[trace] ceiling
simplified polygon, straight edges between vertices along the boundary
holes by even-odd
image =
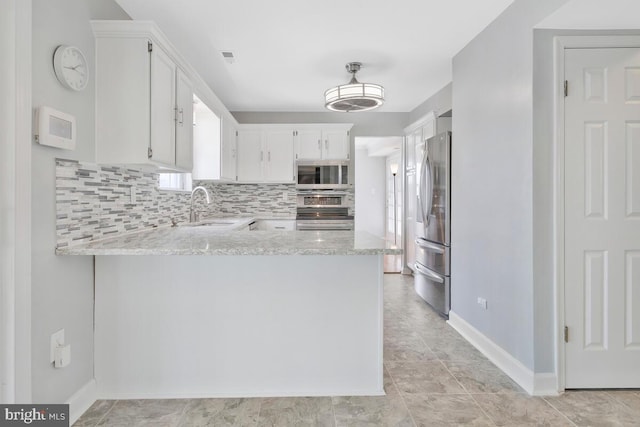
[[[261,0],[115,0],[135,20],[154,20],[230,111],[324,111],[323,92],[332,86],[347,83],[350,77],[344,67],[347,62],[358,61],[364,64],[357,76],[359,81],[377,83],[385,86],[386,102],[378,111],[395,112],[409,112],[451,81],[451,58],[514,1],[512,0]],[[224,60],[220,51],[233,51],[235,58],[232,64]]]

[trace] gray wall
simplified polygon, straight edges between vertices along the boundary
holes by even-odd
[[[529,368],[534,369],[533,238],[533,140],[532,136],[533,28],[539,21],[564,4],[567,0],[518,0],[453,58],[453,104],[454,108],[452,158],[452,307],[453,311]],[[476,302],[478,295],[488,300],[488,310],[484,310]]]
[[[94,141],[94,68],[90,70],[90,79],[87,88],[81,92],[73,92],[62,87],[56,79],[52,65],[52,57],[55,47],[60,44],[77,45],[84,53],[90,65],[94,63],[94,40],[89,23],[89,19],[128,19],[127,15],[111,0],[33,0],[33,108],[46,105],[76,116],[78,129],[76,151],[60,150],[33,144],[32,159],[32,351],[32,397],[34,402],[63,402],[93,378],[93,263],[91,257],[61,257],[54,254],[56,237],[55,186],[55,157],[64,157],[76,160],[93,161],[95,156]],[[67,343],[71,345],[72,363],[64,369],[54,369],[49,360],[50,335],[61,328],[65,329]]]
[[[426,114],[432,111],[438,116],[452,109],[452,103],[453,83],[450,83],[434,94],[421,104],[410,112],[409,117],[409,123],[413,123],[421,118]]]

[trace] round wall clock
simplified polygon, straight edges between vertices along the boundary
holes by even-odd
[[[55,49],[53,59],[54,71],[57,78],[63,86],[72,90],[79,91],[83,90],[87,85],[89,77],[89,73],[88,64],[81,50],[74,46],[60,45]]]

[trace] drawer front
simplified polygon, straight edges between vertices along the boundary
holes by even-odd
[[[416,263],[414,277],[414,288],[417,294],[437,311],[441,315],[448,318],[450,307],[450,278],[447,276],[441,276]]]
[[[438,273],[446,276],[450,276],[450,248],[439,244],[432,243],[420,238],[415,240],[416,254],[416,262],[417,262]]]

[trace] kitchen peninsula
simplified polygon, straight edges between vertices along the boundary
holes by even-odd
[[[363,232],[335,231],[217,231],[214,226],[161,228],[58,249],[60,255],[95,255],[95,374],[99,397],[103,399],[203,397],[350,395],[383,395],[383,255],[402,253],[399,249],[390,249],[383,240]]]

